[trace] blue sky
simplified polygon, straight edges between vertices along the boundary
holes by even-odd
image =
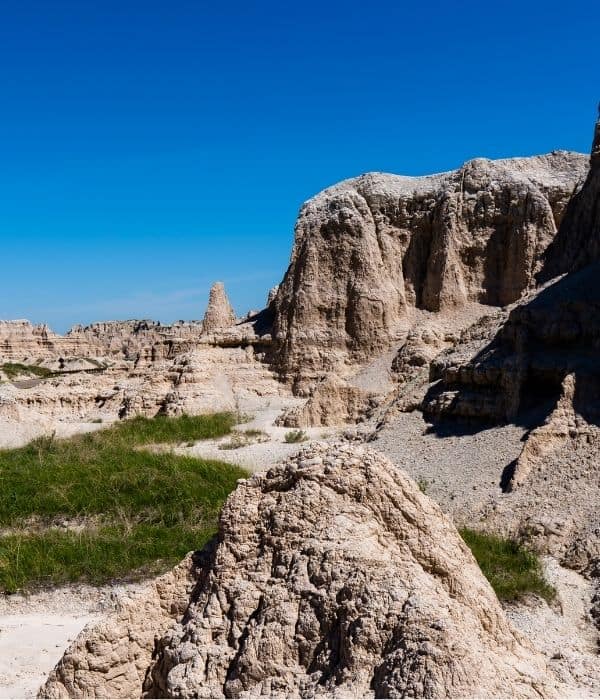
[[[289,262],[295,216],[303,201],[330,183],[371,170],[420,174],[450,169],[475,156],[498,157],[533,154],[558,148],[588,151],[600,92],[599,63],[600,7],[597,2],[342,2],[213,2],[174,0],[0,0],[0,235],[1,241],[0,318],[28,318],[63,331],[72,323],[114,318],[201,318],[211,281],[222,278],[239,313],[262,305],[269,288],[280,280]]]

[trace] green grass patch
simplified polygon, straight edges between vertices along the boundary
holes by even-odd
[[[214,530],[222,503],[240,478],[248,475],[241,468],[222,462],[177,455],[171,452],[153,453],[138,448],[143,445],[197,440],[229,434],[235,419],[230,413],[206,416],[183,416],[175,418],[137,418],[119,423],[107,429],[62,440],[47,437],[36,440],[23,448],[0,451],[0,527],[9,529],[10,534],[0,537],[0,588],[7,591],[48,583],[85,580],[96,583],[131,574],[136,571],[154,573],[165,570],[190,549],[201,547]],[[75,519],[89,525],[80,533],[52,528],[38,531],[40,521],[49,525],[62,518]],[[29,527],[33,519],[37,523],[35,532]]]
[[[14,379],[18,377],[32,377],[47,378],[53,375],[52,370],[35,365],[27,365],[19,363],[3,363],[0,367],[8,379]]]
[[[539,557],[534,553],[529,551],[516,541],[465,528],[459,531],[464,540],[471,550],[481,569],[499,598],[503,600],[516,600],[527,594],[537,594],[549,602],[555,597],[556,591],[545,579]]]
[[[66,531],[50,530],[35,535],[17,534],[4,537],[0,540],[0,581],[4,592],[14,592],[25,588],[66,584],[75,581],[85,581],[92,584],[100,585],[110,580],[134,580],[160,574],[172,567],[188,552],[200,548],[214,533],[214,525],[194,527],[183,524],[171,527],[141,523],[131,527],[115,525],[78,533]]]
[[[190,441],[217,438],[230,433],[237,420],[233,413],[225,412],[198,416],[182,415],[174,418],[161,416],[154,418],[137,417],[115,424],[107,431],[95,434],[107,439],[112,439],[134,445],[186,442]]]

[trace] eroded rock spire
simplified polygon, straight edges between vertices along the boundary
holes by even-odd
[[[222,282],[215,282],[210,291],[208,304],[203,321],[203,332],[209,333],[232,326],[236,321],[235,313],[226,294],[224,286]]]

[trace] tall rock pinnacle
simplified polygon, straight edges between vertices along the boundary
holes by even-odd
[[[208,304],[203,321],[203,332],[207,333],[211,333],[217,330],[227,328],[235,324],[236,318],[235,313],[226,294],[224,286],[222,282],[215,282],[210,291]]]

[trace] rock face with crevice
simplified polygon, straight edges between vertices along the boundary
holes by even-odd
[[[474,302],[502,307],[515,301],[534,284],[544,253],[554,237],[570,198],[587,175],[588,161],[583,155],[558,151],[544,156],[493,161],[482,159],[471,160],[455,172],[415,178],[373,173],[343,182],[318,194],[303,206],[297,222],[291,264],[278,291],[275,306],[274,336],[278,347],[277,363],[280,373],[302,391],[309,391],[323,371],[337,370],[347,362],[363,362],[387,349],[400,335],[413,308],[441,311]]]
[[[543,408],[544,403],[548,404],[546,414],[554,408],[564,390],[566,377],[572,375],[566,388],[575,411],[591,423],[597,423],[600,417],[600,373],[597,368],[600,345],[600,120],[596,126],[588,177],[580,191],[570,201],[556,238],[545,254],[539,277],[546,285],[513,307],[508,317],[498,314],[501,323],[487,337],[483,336],[470,357],[465,357],[464,343],[433,362],[431,379],[442,379],[422,404],[425,412],[434,418],[455,416],[484,419],[494,422],[513,420],[534,405]]]
[[[590,159],[590,169],[584,185],[578,193],[572,198],[566,211],[563,223],[558,234],[546,253],[543,268],[540,275],[540,281],[546,281],[564,273],[576,271],[584,266],[600,259],[600,117],[595,126]]]

